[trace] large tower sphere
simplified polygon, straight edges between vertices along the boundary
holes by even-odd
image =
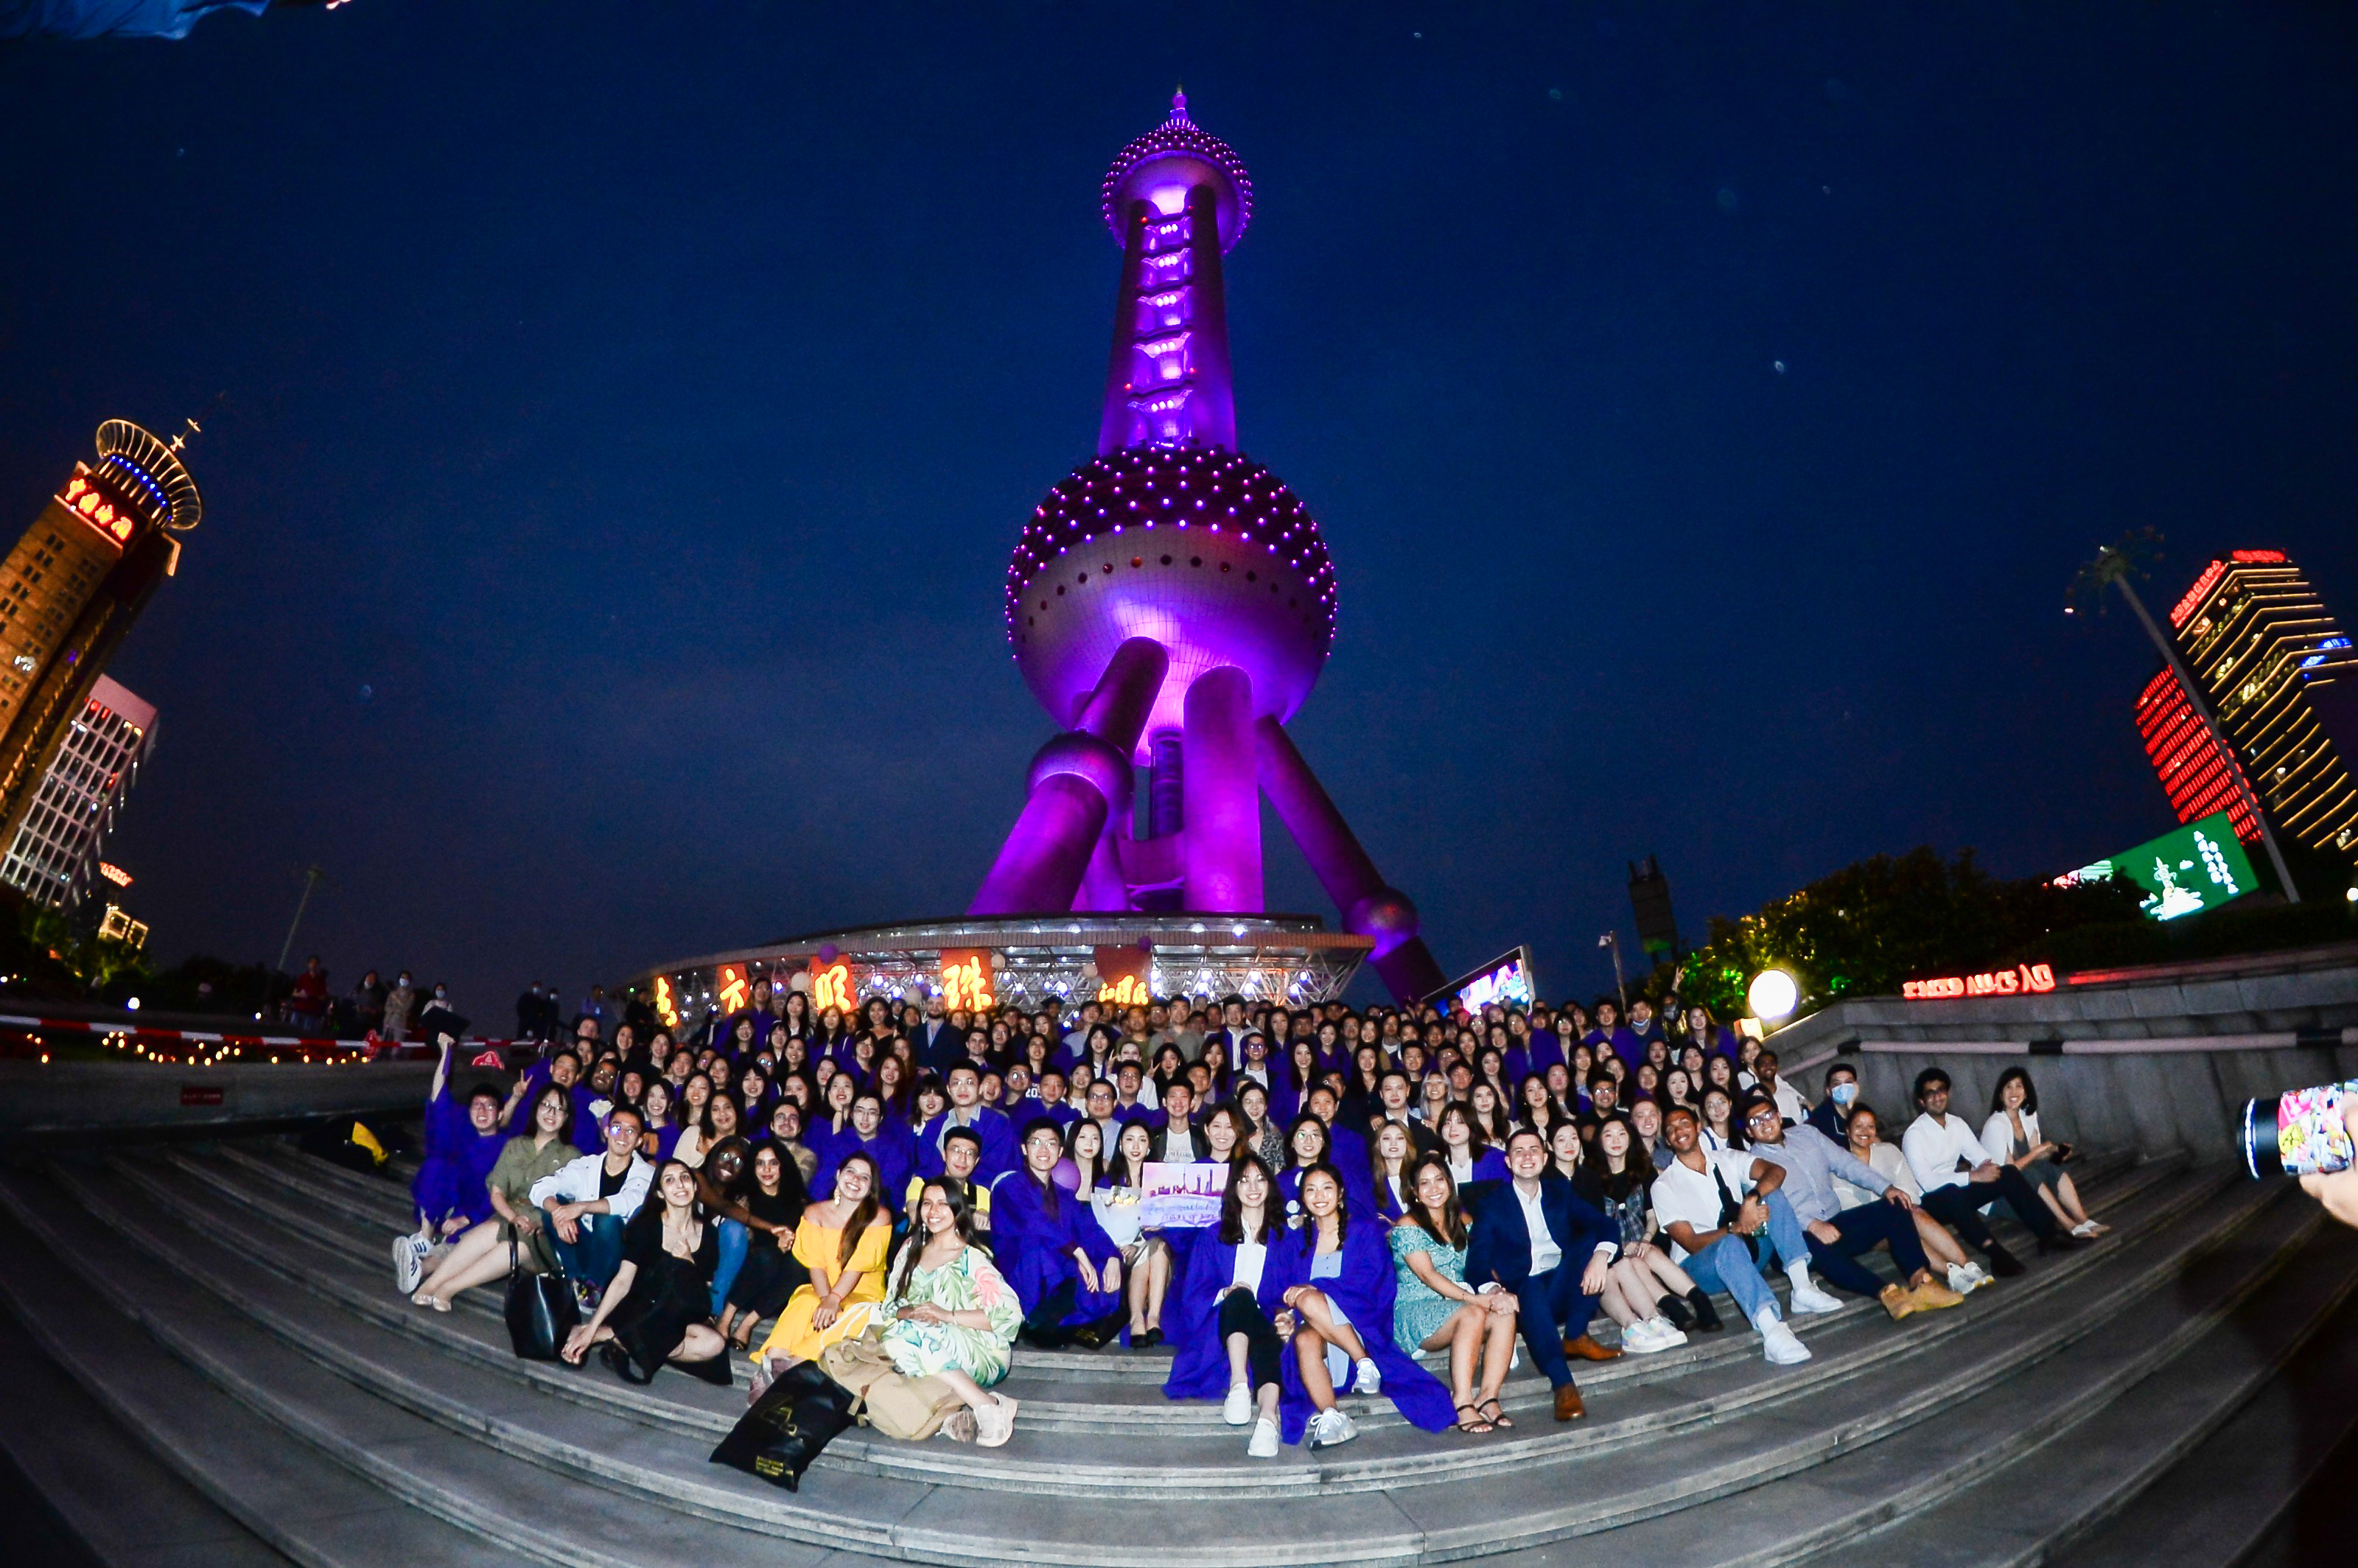
[[[1029,687],[1057,723],[1070,725],[1118,648],[1130,637],[1148,636],[1166,649],[1171,664],[1133,760],[1144,762],[1155,730],[1180,728],[1184,693],[1199,676],[1220,665],[1235,665],[1251,678],[1254,712],[1285,722],[1296,712],[1321,671],[1335,633],[1336,589],[1326,547],[1304,505],[1274,474],[1242,455],[1211,448],[1133,448],[1087,463],[1052,489],[1025,527],[1009,568],[1005,598],[1011,647]]]
[[[1249,224],[1251,209],[1251,180],[1241,161],[1227,144],[1201,130],[1187,118],[1185,94],[1175,92],[1169,119],[1125,146],[1108,170],[1101,188],[1103,215],[1118,243],[1125,240],[1123,223],[1132,200],[1146,199],[1165,217],[1184,211],[1187,190],[1196,185],[1210,185],[1216,192],[1218,234],[1223,254],[1234,248]]]

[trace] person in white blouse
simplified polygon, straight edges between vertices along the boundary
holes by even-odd
[[[1936,1066],[1920,1073],[1914,1085],[1920,1113],[1903,1136],[1902,1150],[1921,1190],[1921,1206],[1985,1257],[1993,1272],[2002,1278],[2021,1273],[2025,1268],[1991,1234],[1979,1211],[1996,1199],[2005,1199],[2019,1219],[2035,1235],[2040,1253],[2077,1248],[2083,1243],[2059,1225],[2018,1168],[1991,1161],[1978,1138],[1963,1119],[1949,1114],[1951,1078]]]
[[[2077,1237],[2094,1238],[2110,1229],[2090,1217],[2061,1162],[2070,1154],[2068,1146],[2041,1139],[2036,1087],[2025,1069],[2016,1065],[2003,1071],[1993,1094],[1991,1115],[1984,1124],[1980,1141],[1990,1160],[2019,1170],[2054,1216]]]
[[[1880,1141],[1880,1119],[1872,1108],[1859,1102],[1853,1107],[1844,1126],[1846,1143],[1852,1154],[1892,1185],[1901,1188],[1920,1206],[1913,1210],[1920,1239],[1932,1262],[1944,1270],[1951,1288],[1963,1294],[1995,1282],[1993,1277],[1974,1262],[1948,1229],[1921,1208],[1921,1190],[1898,1144]],[[1837,1176],[1834,1184],[1837,1201],[1845,1210],[1876,1201],[1880,1196]]]

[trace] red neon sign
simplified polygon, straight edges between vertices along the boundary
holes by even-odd
[[[72,514],[118,547],[126,543],[135,527],[135,519],[127,509],[119,511],[82,477],[75,477],[56,499]]]
[[[2214,559],[2169,613],[2173,626],[2182,625],[2215,585],[2226,568],[2226,562]]]
[[[750,997],[750,986],[745,969],[741,965],[724,964],[719,967],[718,978],[718,995],[722,1012],[732,1015],[744,1009]]]
[[[1942,1000],[1966,997],[2045,993],[2056,989],[2057,981],[2051,964],[2022,964],[2010,970],[1904,981],[1902,992],[1904,1000]]]
[[[2232,559],[2238,564],[2287,564],[2287,557],[2281,551],[2270,550],[2238,550],[2232,553]]]

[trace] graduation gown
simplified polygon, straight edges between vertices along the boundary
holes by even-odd
[[[486,1180],[510,1134],[495,1126],[490,1133],[479,1133],[468,1119],[466,1105],[453,1098],[447,1076],[440,1092],[427,1104],[424,1120],[424,1156],[410,1186],[416,1207],[437,1226],[454,1213],[478,1224],[493,1215]]]
[[[1058,1188],[1055,1213],[1027,1169],[1008,1173],[991,1184],[991,1238],[995,1262],[1017,1295],[1029,1320],[1061,1285],[1072,1282],[1075,1306],[1053,1326],[1076,1327],[1108,1317],[1124,1305],[1122,1292],[1089,1292],[1081,1282],[1074,1252],[1079,1249],[1099,1270],[1118,1258],[1118,1249],[1097,1223],[1090,1205]]]

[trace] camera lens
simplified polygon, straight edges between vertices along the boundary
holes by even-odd
[[[2250,1174],[2256,1180],[2282,1173],[2278,1115],[2280,1097],[2272,1096],[2246,1101],[2241,1133],[2244,1157]]]

